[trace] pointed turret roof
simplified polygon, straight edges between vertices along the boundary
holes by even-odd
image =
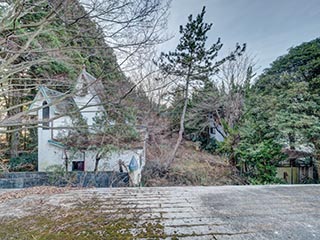
[[[84,92],[89,92],[94,96],[98,96],[98,97],[102,103],[106,98],[105,93],[104,86],[101,81],[101,80],[96,78],[87,72],[85,66],[84,66],[79,76],[78,76],[75,88],[76,93],[74,93],[78,96],[83,96]]]

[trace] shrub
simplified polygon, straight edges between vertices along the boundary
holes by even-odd
[[[37,152],[33,152],[35,153],[23,153],[21,154],[17,157],[11,158],[9,162],[9,171],[15,171],[19,172],[26,171],[36,171],[38,167],[38,159]]]

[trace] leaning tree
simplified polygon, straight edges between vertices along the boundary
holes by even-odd
[[[168,160],[168,165],[169,167],[174,160],[177,152],[182,140],[185,126],[185,119],[188,103],[192,89],[197,86],[203,85],[205,81],[218,71],[218,67],[226,61],[235,59],[236,55],[241,55],[245,48],[245,44],[241,46],[237,44],[236,49],[228,56],[219,60],[216,60],[219,51],[223,46],[219,37],[218,41],[207,48],[206,44],[208,37],[207,35],[213,25],[204,22],[204,16],[206,12],[205,7],[203,7],[202,12],[194,19],[191,14],[188,18],[188,23],[184,26],[180,26],[180,31],[181,37],[175,51],[161,54],[158,64],[161,70],[167,74],[173,75],[177,77],[177,90],[183,93],[183,106],[180,117],[180,124],[179,135],[176,143],[171,155]]]

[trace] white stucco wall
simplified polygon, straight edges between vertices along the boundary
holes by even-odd
[[[59,165],[64,163],[63,156],[63,149],[58,147],[52,146],[47,140],[51,140],[52,134],[52,133],[51,129],[43,129],[41,125],[39,125],[38,130],[38,170],[41,171],[46,171],[49,166],[55,165]],[[39,115],[40,115],[42,120],[42,111],[39,111]],[[49,126],[52,126],[52,123],[50,123]]]
[[[63,149],[54,146],[49,144],[47,141],[41,141],[43,142],[39,142],[38,157],[38,171],[44,172],[45,171],[50,171],[50,167],[54,165],[59,165],[64,166],[65,161],[64,158],[64,154]]]
[[[141,148],[142,149],[127,150],[116,152],[111,153],[111,154],[104,157],[99,161],[98,170],[99,171],[119,171],[119,160],[122,160],[127,167],[128,167],[129,164],[133,156],[138,160],[139,166],[142,166],[144,163],[143,149]],[[95,160],[96,152],[88,151],[85,154],[85,171],[93,171],[95,166]],[[141,160],[141,165],[140,162],[140,158]],[[125,171],[124,167],[123,170]]]
[[[221,125],[215,126],[215,124],[213,120],[211,120],[210,123],[209,132],[210,138],[215,138],[216,140],[216,141],[220,142],[224,141],[224,136],[219,132],[225,133],[223,127]],[[210,128],[213,128],[213,133],[212,133]]]
[[[122,160],[126,168],[122,167],[123,171],[125,172],[129,171],[129,165],[131,160],[134,155],[138,163],[138,170],[133,172],[129,172],[131,180],[134,185],[138,185],[141,180],[141,173],[145,163],[144,151],[141,147],[141,149],[126,150],[122,151],[114,152],[100,159],[98,166],[98,171],[113,171],[120,172],[119,160]],[[54,169],[53,167],[54,165],[62,167],[65,167],[65,157],[64,150],[47,142],[41,142],[39,146],[42,150],[41,151],[41,159],[39,159],[39,171],[49,171]],[[72,161],[84,161],[84,165],[85,171],[94,171],[95,165],[96,159],[95,161],[96,151],[87,151],[83,152],[67,152],[68,160],[68,171],[72,171]],[[46,133],[45,131],[41,131],[42,137],[45,137]]]
[[[209,130],[209,134],[210,138],[215,138],[216,140],[216,141],[220,142],[224,141],[224,137],[225,133],[222,125],[217,123],[213,114],[211,113],[208,114]]]
[[[99,99],[96,95],[95,98],[92,94],[88,93],[87,95],[82,97],[78,96],[77,96],[74,98],[77,105],[80,110],[80,112],[82,116],[86,121],[89,126],[91,126],[95,123],[94,119],[97,115],[101,114],[104,110],[103,106],[99,105],[101,104]]]
[[[59,118],[58,118],[52,121],[52,128],[53,126],[52,133],[52,137],[53,139],[57,139],[65,137],[67,137],[70,130],[69,126],[70,127],[72,127],[72,119],[68,116],[64,116]],[[59,129],[54,129],[54,128],[58,128]],[[55,117],[54,115],[53,117]],[[61,126],[61,130],[60,128]]]

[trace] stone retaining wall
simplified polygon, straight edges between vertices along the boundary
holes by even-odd
[[[23,188],[37,186],[66,186],[91,187],[124,187],[129,185],[129,179],[127,173],[112,172],[73,172],[63,173],[41,172],[12,172],[8,173],[0,173],[0,189],[9,188]]]

